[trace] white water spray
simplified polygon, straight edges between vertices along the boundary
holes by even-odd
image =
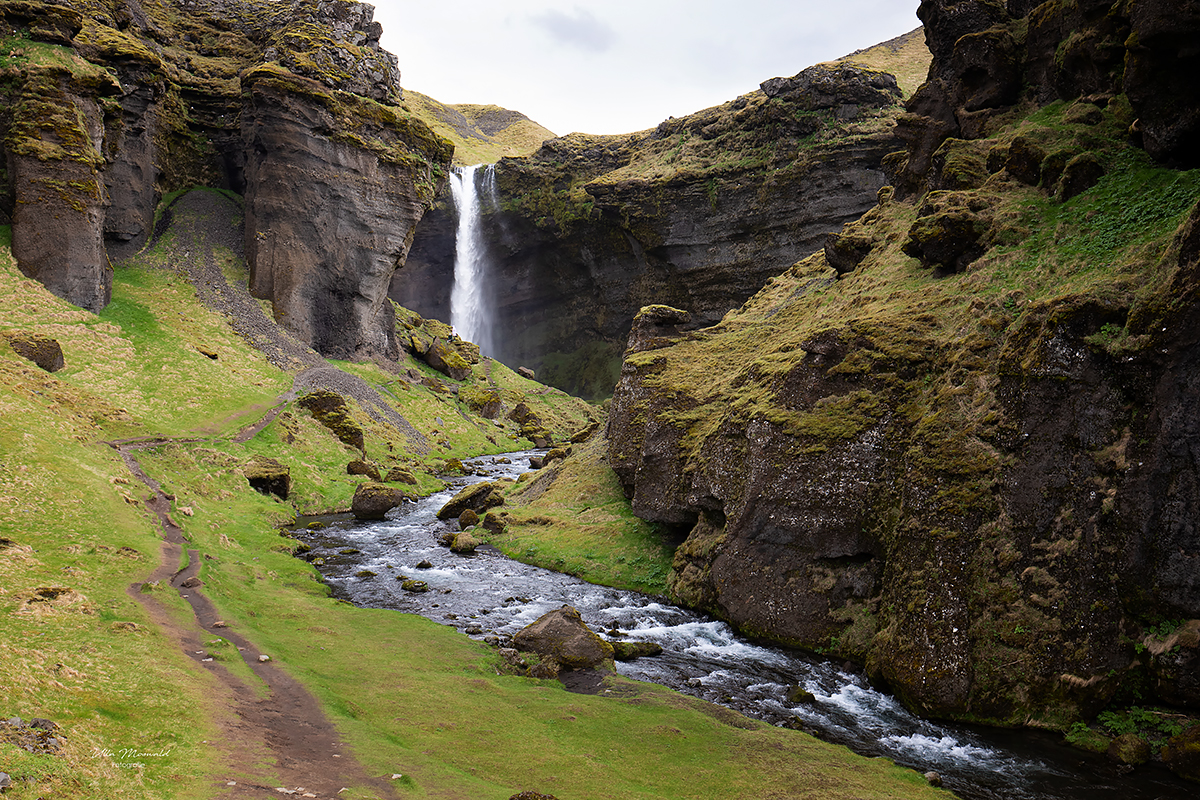
[[[453,170],[451,177],[451,190],[458,214],[453,286],[451,296],[451,324],[459,336],[478,345],[485,356],[493,352],[491,305],[486,294],[486,278],[487,254],[481,225],[484,203],[496,204],[497,200],[494,165],[483,166],[482,175],[477,177],[481,164]]]

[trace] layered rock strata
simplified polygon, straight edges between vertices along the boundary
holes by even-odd
[[[616,379],[616,366],[632,319],[641,306],[657,301],[690,308],[697,324],[712,324],[755,292],[764,280],[821,246],[825,236],[868,210],[885,181],[880,162],[900,145],[892,130],[901,95],[892,76],[855,66],[837,64],[812,67],[796,76],[766,81],[760,89],[721,106],[661,123],[656,129],[623,136],[572,135],[547,142],[531,157],[502,159],[495,170],[502,208],[484,211],[484,227],[496,329],[503,331],[493,355],[510,364],[534,367],[541,380],[589,396],[606,396]],[[413,248],[414,257],[394,279],[391,296],[427,317],[447,314],[453,272],[453,206],[443,201],[422,221]]]
[[[273,302],[278,322],[323,354],[342,358],[393,357],[398,353],[386,291],[393,271],[403,262],[416,225],[444,179],[453,148],[402,107],[396,58],[379,48],[380,29],[369,6],[343,0],[172,0],[153,2],[100,0],[82,5],[51,2],[11,2],[2,6],[7,101],[0,123],[7,169],[0,209],[13,225],[13,251],[21,270],[69,301],[95,312],[107,305],[111,284],[110,256],[118,260],[142,247],[153,233],[156,206],[165,193],[199,184],[232,190],[247,197],[246,256],[252,267],[252,293]]]

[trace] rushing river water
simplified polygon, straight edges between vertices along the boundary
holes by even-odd
[[[452,482],[451,488],[394,511],[388,520],[364,524],[347,515],[321,518],[325,525],[314,531],[301,526],[297,535],[314,548],[307,557],[323,559],[320,570],[335,593],[361,606],[398,609],[453,626],[474,637],[510,636],[548,611],[568,603],[578,609],[589,626],[607,636],[658,642],[664,654],[616,665],[622,675],[667,686],[775,724],[791,723],[867,756],[884,756],[923,772],[933,770],[942,774],[946,787],[967,800],[1149,800],[1197,797],[1196,788],[1153,766],[1129,773],[1102,759],[1061,745],[1057,736],[936,724],[914,716],[888,695],[871,688],[860,674],[798,652],[754,643],[737,635],[724,623],[638,593],[593,585],[572,577],[513,561],[489,547],[470,555],[457,555],[439,544],[436,536],[447,527],[436,519],[436,512],[458,489],[472,481],[512,477],[528,469],[528,452],[470,460],[477,475]],[[413,593],[402,590],[399,575],[427,582],[429,592]],[[788,702],[789,690],[798,685],[812,694],[813,702]],[[366,569],[376,576],[358,576]]]

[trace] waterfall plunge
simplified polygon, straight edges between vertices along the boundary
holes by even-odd
[[[451,325],[461,337],[478,345],[485,356],[493,353],[491,306],[485,295],[487,249],[483,237],[481,220],[484,203],[494,208],[497,203],[494,165],[475,165],[454,170],[451,176],[451,189],[458,216],[453,286],[451,296]],[[482,175],[476,176],[482,166]]]

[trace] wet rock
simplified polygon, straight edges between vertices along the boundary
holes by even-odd
[[[787,694],[787,699],[789,703],[798,704],[814,705],[818,702],[812,692],[799,685],[789,687]]]
[[[274,459],[256,454],[248,465],[242,468],[242,472],[250,486],[262,494],[274,495],[282,500],[286,500],[290,492],[290,470],[286,465]]]
[[[364,578],[368,578],[377,576],[377,573],[368,569],[359,570],[355,573],[356,577]]]
[[[383,519],[388,511],[402,504],[409,496],[405,491],[384,484],[371,482],[360,484],[356,487],[351,509],[356,519],[365,520],[374,520]]]
[[[430,569],[434,566],[430,561],[426,560],[422,560],[415,565],[415,568],[420,569]]]
[[[405,591],[413,593],[423,593],[429,591],[429,587],[427,583],[423,581],[412,579],[406,579],[401,584],[401,588]]]
[[[458,520],[460,528],[464,530],[468,528],[479,524],[480,520],[479,514],[471,508],[467,508],[459,515]]]
[[[1107,755],[1109,759],[1121,764],[1138,765],[1146,763],[1151,758],[1151,748],[1145,740],[1136,734],[1130,733],[1118,736],[1111,741],[1107,750]]]
[[[56,372],[64,367],[65,363],[61,347],[58,341],[52,338],[28,333],[8,334],[8,342],[14,352],[47,372]]]
[[[578,610],[568,605],[559,609],[549,612],[517,633],[513,638],[513,646],[518,650],[535,652],[540,655],[550,657],[563,666],[575,669],[598,666],[613,658],[613,646],[588,628],[583,622]]]
[[[441,520],[453,519],[459,517],[463,511],[468,509],[478,512],[504,504],[504,500],[494,483],[481,482],[467,486],[459,492],[437,512],[437,518]]]
[[[647,641],[611,641],[608,643],[612,646],[614,659],[620,661],[631,661],[643,656],[656,656],[662,654],[662,647],[658,643]]]
[[[471,553],[482,543],[469,532],[463,532],[454,536],[450,549],[454,552],[462,554]]]

